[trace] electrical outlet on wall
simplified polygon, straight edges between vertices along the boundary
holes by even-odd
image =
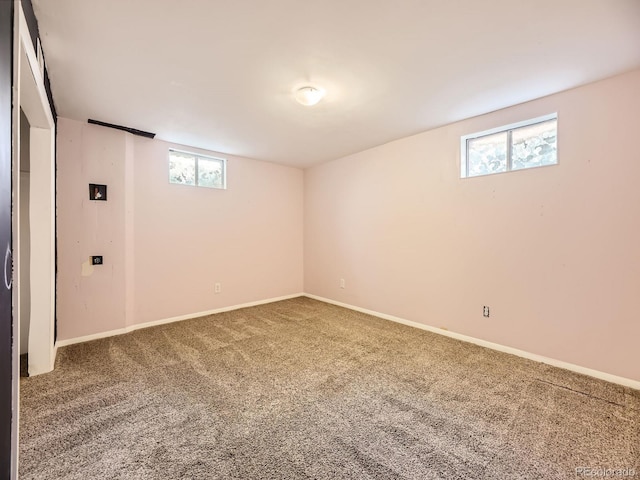
[[[341,289],[345,289],[346,283],[345,285],[345,280],[346,279],[342,278],[340,280],[340,287]]]
[[[221,283],[215,283],[214,288],[214,292],[217,294],[221,293]]]
[[[490,311],[489,306],[483,306],[483,315],[484,317],[489,318],[490,316]]]

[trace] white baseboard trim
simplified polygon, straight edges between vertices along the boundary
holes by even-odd
[[[224,312],[282,301],[303,296],[398,323],[417,328],[498,351],[568,370],[635,389],[640,390],[640,381],[614,375],[536,354],[469,336],[375,311],[359,307],[308,293],[299,293],[262,300],[189,314],[132,325],[123,328],[70,339],[56,341],[54,352],[60,347],[76,344],[128,333],[136,330]]]
[[[564,369],[635,389],[640,390],[640,381],[629,379],[558,360],[510,347],[442,329],[390,315],[366,309],[319,296],[306,293],[303,296],[370,315],[387,320],[428,331],[441,335],[495,350]]]
[[[306,295],[303,293],[293,294],[236,305],[200,312],[173,317],[128,326],[124,328],[64,340],[60,340],[56,342],[55,347],[57,348],[104,338],[128,333],[136,330],[200,317],[266,304],[300,297]]]

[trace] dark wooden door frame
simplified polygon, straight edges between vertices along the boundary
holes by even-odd
[[[0,274],[0,479],[11,479],[16,451],[12,447],[12,441],[16,426],[15,421],[15,407],[14,402],[18,379],[14,376],[13,327],[11,304],[12,300],[11,291],[5,284],[10,286],[11,268],[10,250],[11,234],[11,209],[12,119],[13,43],[14,2],[0,0],[0,248],[2,252],[0,261],[4,270]]]

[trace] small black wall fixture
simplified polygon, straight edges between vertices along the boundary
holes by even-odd
[[[89,196],[90,200],[103,201],[107,201],[107,185],[95,184],[89,184]]]
[[[99,121],[92,119],[88,119],[88,123],[106,127],[120,130],[136,135],[152,139],[154,138],[156,134],[124,126],[117,125]]]

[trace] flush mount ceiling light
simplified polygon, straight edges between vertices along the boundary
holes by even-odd
[[[298,102],[303,105],[308,106],[312,106],[318,103],[323,97],[325,92],[321,89],[314,87],[310,86],[306,86],[299,89],[295,92],[295,97]]]

